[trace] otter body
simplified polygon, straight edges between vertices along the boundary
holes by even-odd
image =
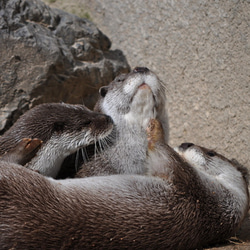
[[[0,244],[2,249],[80,249],[84,248],[113,249],[194,249],[229,238],[237,229],[247,212],[249,203],[249,196],[247,186],[246,169],[218,154],[192,144],[183,144],[176,149],[178,154],[155,135],[154,131],[159,128],[156,122],[149,131],[149,146],[147,154],[148,163],[154,162],[159,158],[159,168],[154,167],[147,176],[135,175],[121,175],[101,176],[75,179],[57,180],[43,176],[13,163],[0,161]]]
[[[1,155],[10,150],[23,138],[37,138],[43,141],[43,143],[35,158],[30,161],[26,166],[26,167],[39,172],[40,173],[47,176],[56,177],[65,158],[69,155],[75,152],[80,148],[95,142],[107,136],[113,130],[113,123],[110,117],[97,113],[91,111],[82,105],[76,105],[53,103],[41,104],[28,111],[18,119],[16,123],[2,136],[0,138],[0,155]]]
[[[146,68],[142,68],[136,67],[131,73],[118,76],[115,80],[108,85],[100,89],[100,97],[96,105],[94,110],[110,116],[113,120],[115,125],[115,129],[112,134],[111,139],[113,143],[109,146],[103,145],[104,150],[100,153],[94,155],[87,163],[83,164],[80,171],[75,176],[80,177],[117,174],[144,174],[148,171],[146,165],[147,141],[146,128],[150,119],[157,119],[162,123],[164,128],[163,137],[168,141],[168,127],[167,116],[165,106],[165,94],[163,85],[156,75]]]

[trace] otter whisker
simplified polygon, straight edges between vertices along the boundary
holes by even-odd
[[[97,154],[97,150],[96,141],[96,137],[94,137],[94,159],[96,163]]]
[[[169,93],[169,89],[167,87],[163,82],[159,80],[160,88],[159,89],[160,91],[164,96]]]
[[[105,138],[101,140],[98,140],[98,141],[100,148],[100,152],[102,152],[106,150],[108,148],[108,144]]]
[[[83,163],[85,163],[89,160],[87,152],[85,147],[83,148],[81,148],[81,154],[83,159]]]
[[[79,148],[76,152],[75,163],[75,170],[77,173],[79,161],[79,156],[80,152],[79,154],[80,149]]]

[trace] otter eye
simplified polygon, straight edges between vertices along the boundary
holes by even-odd
[[[208,156],[213,157],[217,154],[213,151],[208,151],[207,154]]]
[[[63,131],[65,125],[64,122],[55,122],[54,125],[54,131],[59,132]]]
[[[100,97],[105,97],[108,91],[108,86],[103,86],[105,87],[101,87],[99,90],[99,94],[102,96]]]
[[[84,126],[88,126],[93,122],[90,120],[88,120],[84,122]]]
[[[120,78],[119,79],[118,77],[117,82],[122,82],[124,80]]]
[[[117,76],[114,81],[117,82],[123,82],[125,80],[126,76],[126,74],[121,74]]]

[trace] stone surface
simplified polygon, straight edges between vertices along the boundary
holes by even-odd
[[[2,133],[11,126],[16,119],[25,111],[37,104],[45,102],[53,102],[84,103],[91,108],[96,101],[96,97],[100,86],[108,84],[115,76],[121,72],[129,72],[129,66],[122,52],[118,50],[110,50],[111,42],[91,21],[76,16],[57,9],[52,9],[40,1],[22,0],[5,0],[0,2],[0,92],[0,132]]]

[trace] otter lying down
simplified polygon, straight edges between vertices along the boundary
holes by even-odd
[[[80,249],[84,248],[115,249],[194,249],[229,238],[234,233],[241,223],[248,209],[249,197],[247,186],[247,171],[235,161],[231,161],[214,152],[190,143],[183,143],[174,150],[165,143],[161,123],[157,120],[151,119],[146,130],[148,142],[147,157],[146,161],[147,171],[146,175],[114,175],[60,180],[56,180],[25,168],[18,164],[24,164],[30,160],[33,150],[37,151],[40,159],[39,149],[40,141],[24,139],[0,159],[0,241],[1,249]],[[90,131],[88,137],[84,137],[82,144],[86,145],[98,137],[111,133],[113,125],[111,119],[106,119],[105,132],[101,131],[95,135]],[[86,134],[89,129],[89,122],[84,128],[82,133]],[[94,126],[100,121],[94,120],[90,123]]]

